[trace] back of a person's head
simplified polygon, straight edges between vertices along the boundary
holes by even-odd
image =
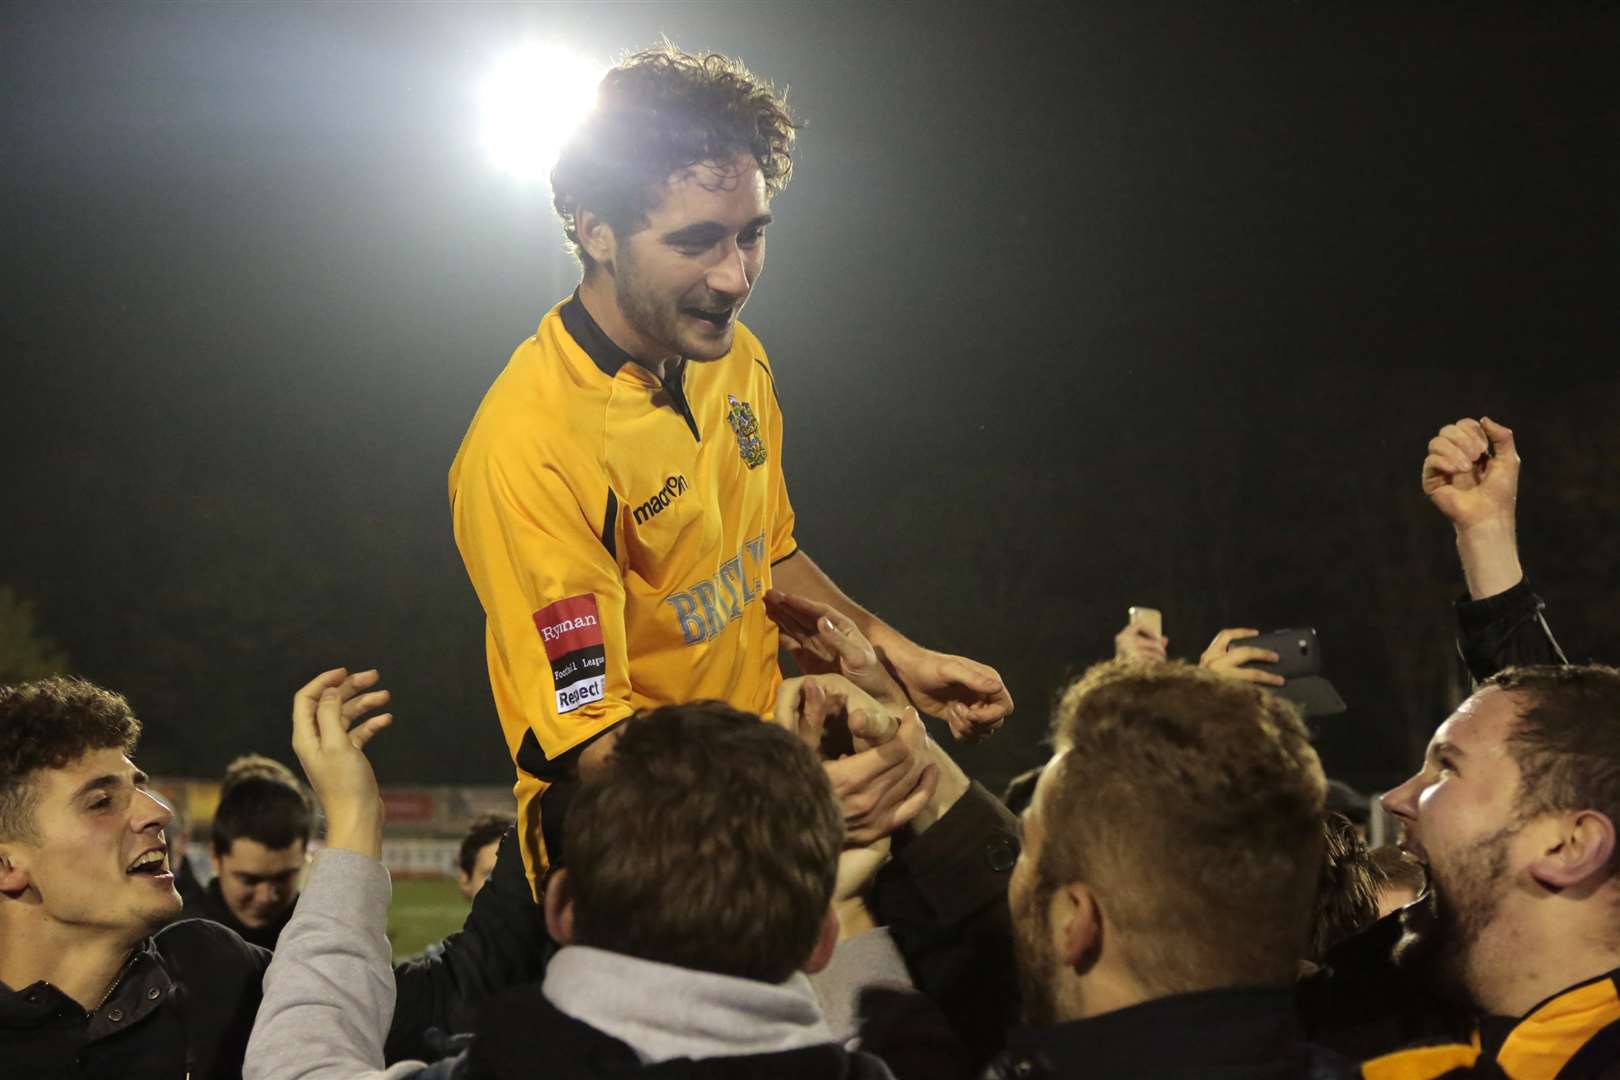
[[[569,894],[573,902],[574,942],[681,967],[776,983],[803,967],[816,946],[831,900],[843,835],[841,815],[818,757],[790,733],[716,701],[660,708],[627,721],[606,766],[584,782],[569,809],[564,828]]]
[[[563,148],[551,175],[554,205],[573,248],[588,268],[592,263],[579,246],[575,217],[582,208],[592,210],[619,231],[633,231],[647,211],[661,200],[660,187],[671,175],[701,163],[725,164],[740,156],[751,158],[759,167],[770,195],[778,194],[791,179],[796,124],[781,94],[736,59],[713,53],[692,55],[666,43],[628,55],[602,78],[593,108]]]
[[[1325,779],[1304,725],[1294,707],[1261,689],[1180,662],[1146,666],[1115,661],[1095,666],[1063,693],[1054,721],[1054,742],[1061,755],[1041,804],[1045,835],[1036,871],[1048,883],[1084,882],[1094,891],[1127,966],[1144,990],[1159,996],[1211,988],[1290,982],[1310,943],[1322,856]]]
[[[34,836],[33,797],[38,774],[44,770],[62,769],[95,750],[116,749],[127,755],[133,754],[141,728],[124,697],[76,677],[53,676],[28,682],[0,687],[0,839],[24,839]]]
[[[1507,742],[1521,772],[1518,813],[1524,818],[1544,813],[1592,810],[1603,813],[1616,828],[1620,828],[1620,669],[1599,665],[1544,665],[1508,669],[1485,682],[1480,689],[1496,688],[1513,695],[1518,716]]]
[[[270,849],[281,850],[300,842],[307,845],[314,834],[315,814],[311,801],[291,770],[277,761],[260,755],[250,754],[234,759],[227,768],[211,830],[211,843],[216,854],[227,855],[238,838],[249,839]]]
[[[1324,848],[1309,960],[1320,961],[1329,949],[1378,918],[1380,889],[1386,884],[1383,873],[1370,857],[1369,851],[1349,818],[1337,812],[1327,811],[1323,815]]]

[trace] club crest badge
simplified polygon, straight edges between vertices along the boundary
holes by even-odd
[[[727,420],[736,437],[741,458],[750,469],[763,465],[766,460],[766,448],[760,436],[757,418],[750,404],[728,394],[728,409]]]

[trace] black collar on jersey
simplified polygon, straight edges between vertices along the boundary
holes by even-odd
[[[610,377],[614,376],[624,363],[635,361],[633,357],[610,339],[584,306],[577,289],[563,306],[560,314],[565,330],[603,372]]]
[[[576,290],[560,311],[564,329],[606,375],[613,378],[626,362],[635,362],[635,358],[611,340],[584,306]],[[681,358],[668,365],[668,377],[660,377],[661,385],[669,396],[671,404],[686,422],[694,438],[700,440],[699,432],[684,391],[685,358]]]

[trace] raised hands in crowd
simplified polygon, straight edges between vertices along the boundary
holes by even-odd
[[[107,1075],[387,1078],[730,1076],[917,1078],[1154,1075],[1598,1077],[1619,1066],[1612,1003],[1592,1005],[1620,972],[1620,949],[1605,937],[1620,890],[1612,867],[1620,812],[1610,780],[1620,766],[1620,671],[1563,662],[1517,558],[1515,509],[1520,467],[1511,430],[1487,418],[1444,425],[1422,459],[1421,490],[1453,526],[1470,597],[1457,605],[1460,649],[1482,686],[1441,726],[1419,772],[1385,797],[1409,851],[1368,854],[1349,822],[1324,816],[1324,775],[1298,713],[1270,692],[1283,682],[1252,628],[1222,629],[1194,666],[1168,660],[1168,638],[1135,620],[1115,637],[1116,657],[1066,687],[1056,708],[1053,754],[1017,821],[928,736],[922,713],[943,717],[957,739],[995,731],[1012,702],[996,673],[961,657],[895,658],[828,603],[773,589],[764,602],[804,675],[783,681],[766,724],[717,702],[667,706],[622,722],[579,778],[550,872],[532,892],[514,835],[507,836],[465,928],[420,960],[393,967],[385,930],[390,881],[382,863],[383,805],[366,747],[393,719],[377,671],[326,670],[293,695],[291,745],[326,816],[326,840],[272,958],[216,927],[208,941],[161,913],[131,919],[119,948],[136,957],[121,976],[73,982],[50,957],[95,972],[91,944],[63,931],[51,955],[24,946],[84,870],[44,856],[65,832],[48,794],[132,753],[137,726],[105,726],[115,697],[85,685],[0,687],[0,1043],[32,1075],[57,1075],[63,1045]],[[166,815],[133,769],[95,780],[121,800],[119,835],[156,836]],[[165,984],[188,994],[190,1035],[170,1043],[111,1038],[122,1021],[166,1014]],[[86,1021],[66,1037],[26,1011],[70,985]],[[40,750],[42,709],[85,745]],[[20,828],[8,799],[25,783],[48,793]]]

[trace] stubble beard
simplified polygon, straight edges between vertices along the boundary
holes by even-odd
[[[1495,918],[1507,889],[1508,845],[1521,826],[1517,822],[1473,844],[1444,867],[1430,865],[1428,889],[1419,901],[1401,910],[1402,934],[1392,954],[1396,964],[1451,1001],[1472,1006],[1475,1002],[1473,967],[1480,938]]]
[[[680,358],[702,361],[718,359],[731,350],[732,335],[726,335],[723,347],[698,347],[695,343],[682,340],[680,304],[662,302],[645,284],[637,264],[627,245],[618,255],[613,274],[615,300],[627,323],[644,339],[669,352],[665,355],[648,359],[649,363]]]
[[[1024,1024],[1032,1026],[1049,1026],[1060,1022],[1056,999],[1056,984],[1059,964],[1050,940],[1050,927],[1043,915],[1049,895],[1036,888],[1026,909],[1012,911],[1014,948]]]

